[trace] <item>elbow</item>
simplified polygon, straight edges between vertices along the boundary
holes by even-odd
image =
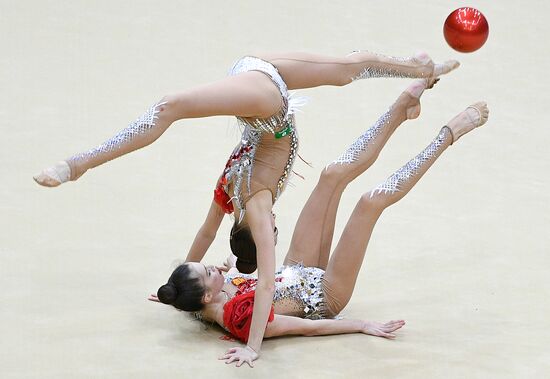
[[[217,232],[217,230],[204,226],[200,229],[200,231],[199,232],[203,239],[209,240],[213,241],[215,239]]]
[[[273,295],[275,291],[275,275],[273,271],[272,273],[259,275],[258,280],[256,287],[256,291],[261,290],[259,291],[271,293]]]
[[[256,292],[260,291],[260,292],[268,294],[269,294],[272,298],[275,292],[275,287],[274,283],[262,283],[258,282],[256,288]]]

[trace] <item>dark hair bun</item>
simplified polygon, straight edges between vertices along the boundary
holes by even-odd
[[[246,274],[250,274],[254,272],[257,268],[257,264],[255,263],[244,261],[240,259],[237,259],[236,263],[236,267],[239,272]]]
[[[230,246],[233,253],[237,258],[236,267],[241,273],[249,274],[255,271],[257,267],[256,246],[250,230],[247,226],[238,227],[235,223],[231,231],[230,240]]]
[[[160,301],[165,304],[173,304],[178,296],[178,292],[176,287],[172,284],[171,283],[167,283],[159,288],[157,292],[157,296]]]

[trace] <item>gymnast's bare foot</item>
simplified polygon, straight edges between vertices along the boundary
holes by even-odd
[[[449,60],[442,63],[434,63],[430,56],[425,52],[421,51],[416,53],[411,57],[404,58],[387,56],[366,51],[357,50],[348,55],[348,57],[357,54],[366,54],[359,58],[358,62],[366,61],[370,61],[372,65],[366,68],[356,77],[352,80],[362,79],[372,77],[398,77],[421,78],[435,78],[448,73],[459,67],[460,63],[455,60]]]
[[[489,114],[487,103],[482,101],[483,102],[478,102],[469,106],[463,111],[453,118],[447,125],[447,126],[451,132],[453,139],[453,143],[457,141],[460,137],[476,128],[481,126],[487,122]]]
[[[70,167],[66,161],[61,161],[52,166],[45,169],[39,174],[34,176],[33,179],[39,184],[43,186],[50,187],[56,187],[70,180],[71,172]]]
[[[419,99],[425,90],[433,87],[433,85],[440,79],[434,78],[428,79],[417,79],[404,91],[410,95],[408,103],[406,110],[406,115],[407,119],[415,119],[420,115],[421,107]]]
[[[428,78],[437,78],[442,75],[444,75],[454,70],[460,66],[459,62],[455,60],[448,60],[442,63],[434,63],[429,55],[425,52],[421,51],[416,53],[413,58],[413,60],[425,66],[422,76]]]

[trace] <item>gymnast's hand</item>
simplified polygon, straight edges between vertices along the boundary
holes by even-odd
[[[392,333],[400,328],[405,325],[405,320],[395,320],[384,323],[369,321],[364,321],[363,324],[362,333],[370,335],[382,337],[390,339],[395,339],[396,335]]]
[[[236,257],[234,254],[230,253],[229,255],[223,263],[223,266],[217,266],[217,268],[221,269],[221,270],[226,272],[235,267],[237,258]]]
[[[248,346],[244,347],[235,347],[228,350],[225,355],[219,358],[220,360],[224,360],[227,365],[236,361],[236,366],[239,367],[246,362],[250,367],[254,367],[253,361],[259,358],[259,354]]]

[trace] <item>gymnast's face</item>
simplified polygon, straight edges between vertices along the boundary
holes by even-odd
[[[203,264],[195,262],[191,262],[187,264],[189,264],[191,268],[202,281],[205,288],[206,289],[205,302],[208,302],[209,294],[212,297],[216,296],[222,289],[224,284],[224,277],[221,271],[212,265],[206,266]]]

